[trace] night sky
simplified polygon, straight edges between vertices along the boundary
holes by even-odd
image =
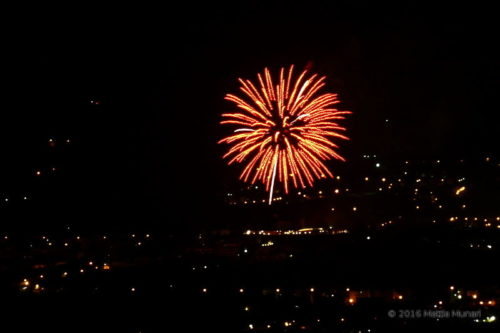
[[[233,7],[211,3],[200,6],[190,3],[179,9],[131,8],[90,8],[71,10],[64,14],[44,8],[49,14],[18,12],[8,27],[2,54],[2,109],[0,127],[2,157],[0,183],[5,194],[18,195],[40,188],[42,200],[26,219],[43,227],[64,221],[68,216],[83,223],[87,221],[105,227],[140,221],[167,221],[173,225],[196,224],[215,218],[216,208],[227,188],[237,185],[238,168],[226,167],[221,158],[224,149],[216,144],[229,130],[218,125],[220,114],[233,106],[222,98],[229,92],[237,92],[237,77],[253,79],[266,66],[274,70],[292,64],[328,76],[327,89],[339,93],[343,108],[354,112],[345,123],[352,141],[343,143],[341,150],[347,160],[359,158],[363,153],[375,153],[386,158],[416,158],[472,156],[498,152],[498,124],[495,120],[500,58],[496,48],[498,31],[492,8],[437,6],[416,1],[395,7],[378,3],[367,5],[356,2],[309,2],[292,6],[284,1],[275,5],[250,1]],[[33,180],[33,171],[56,164],[60,174],[52,180]],[[46,147],[50,137],[57,141],[57,153]],[[15,225],[15,210],[3,214]],[[45,188],[33,183],[51,181]],[[69,137],[71,144],[63,144]]]

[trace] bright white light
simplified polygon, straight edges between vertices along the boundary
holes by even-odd
[[[303,114],[299,116],[294,120],[289,124],[292,124],[297,121],[305,117],[309,116],[309,114]]]
[[[245,128],[240,128],[242,129],[237,129],[233,132],[251,132],[255,131],[253,129]]]

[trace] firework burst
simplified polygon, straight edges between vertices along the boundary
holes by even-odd
[[[226,94],[225,99],[235,103],[240,111],[233,113],[223,113],[221,124],[228,124],[239,127],[232,134],[218,142],[231,145],[223,158],[229,158],[228,164],[246,163],[239,179],[252,183],[261,181],[269,192],[269,204],[271,204],[276,180],[281,184],[286,194],[291,186],[298,188],[312,187],[315,180],[334,176],[324,162],[333,158],[345,161],[336,151],[338,147],[331,139],[349,139],[340,133],[346,129],[335,123],[351,111],[340,111],[332,106],[338,103],[337,94],[329,93],[318,93],[325,84],[325,77],[320,77],[316,74],[309,75],[305,70],[295,79],[292,66],[286,71],[281,67],[278,83],[274,83],[269,71],[266,67],[263,74],[258,74],[258,88],[249,80],[238,79],[241,85],[240,89],[246,98],[241,98],[231,94]]]

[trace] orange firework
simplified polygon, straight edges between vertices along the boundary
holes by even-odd
[[[335,122],[339,119],[344,119],[344,114],[349,114],[349,111],[340,111],[332,107],[339,102],[336,94],[329,93],[317,94],[324,85],[325,77],[318,77],[315,73],[307,78],[307,71],[303,71],[297,79],[293,78],[293,64],[287,72],[281,67],[278,84],[273,83],[269,70],[265,68],[263,75],[258,74],[259,87],[257,88],[250,80],[239,79],[241,85],[240,89],[247,98],[243,99],[228,93],[224,99],[234,102],[239,107],[239,112],[222,114],[223,120],[220,124],[232,124],[238,126],[234,134],[219,141],[232,145],[223,158],[231,157],[228,164],[236,162],[246,163],[240,177],[243,181],[253,183],[259,181],[264,183],[269,194],[269,204],[271,204],[276,177],[287,194],[291,183],[295,188],[312,186],[315,180],[333,176],[323,161],[333,158],[345,161],[335,150],[338,146],[330,139],[334,138],[349,139],[338,132],[346,130]]]

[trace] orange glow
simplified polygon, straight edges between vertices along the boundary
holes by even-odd
[[[333,158],[345,161],[336,151],[337,146],[331,138],[349,139],[338,132],[346,130],[335,122],[339,119],[344,119],[343,115],[351,113],[350,111],[340,111],[332,107],[338,103],[337,94],[327,93],[318,95],[318,91],[324,86],[325,77],[318,77],[316,73],[306,78],[308,71],[303,71],[297,78],[293,78],[293,65],[286,71],[282,67],[278,80],[274,82],[268,69],[264,68],[264,73],[257,75],[259,84],[255,86],[250,80],[239,79],[241,92],[245,95],[246,100],[231,94],[226,95],[225,99],[236,104],[240,111],[232,113],[223,113],[221,124],[230,124],[238,126],[233,134],[219,141],[231,145],[223,158],[230,158],[227,164],[246,163],[239,179],[249,183],[262,182],[269,193],[269,204],[271,204],[275,182],[280,183],[285,193],[289,193],[289,187],[302,188],[313,185],[315,180],[328,177],[333,178],[333,174],[323,162]]]

